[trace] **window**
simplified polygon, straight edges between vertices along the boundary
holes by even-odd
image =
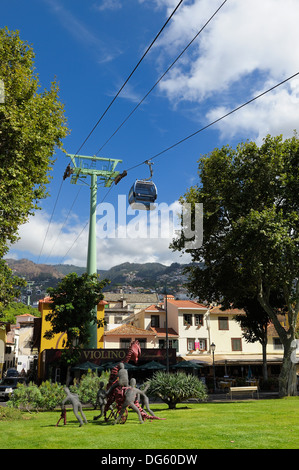
[[[202,326],[203,324],[203,315],[201,314],[195,314],[195,326]]]
[[[231,339],[232,347],[232,351],[242,351],[242,345],[241,338],[233,338]]]
[[[197,348],[201,351],[206,351],[207,349],[207,340],[203,338],[204,339],[200,339],[199,337],[198,344],[199,348]]]
[[[279,337],[275,337],[274,339],[273,337],[273,346],[274,350],[282,350],[283,348],[283,344],[281,342]]]
[[[173,340],[168,340],[168,347],[171,348],[176,349],[177,352],[178,350],[178,340],[176,339],[171,339]],[[159,339],[159,349],[165,349],[166,347],[166,340],[162,339]]]
[[[187,341],[187,349],[188,351],[192,351],[197,349],[202,351],[205,350],[206,350],[206,339],[204,338],[196,340],[192,338],[188,338]]]
[[[151,327],[155,327],[159,328],[160,324],[159,326],[159,322],[160,318],[159,315],[151,315]]]
[[[193,325],[192,324],[192,315],[190,314],[184,314],[183,317],[184,325],[189,326]]]
[[[127,349],[129,348],[132,341],[131,338],[120,338],[120,348],[123,349]]]
[[[218,324],[219,330],[229,330],[228,317],[224,317],[224,316],[222,317],[218,317]]]
[[[138,341],[140,345],[141,350],[142,349],[145,349],[146,347],[146,339],[144,338],[136,338]]]

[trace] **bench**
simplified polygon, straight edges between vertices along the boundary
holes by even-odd
[[[259,395],[258,386],[236,386],[234,387],[230,387],[228,395],[229,393],[232,400],[232,394],[235,393],[248,393],[248,392],[252,393],[252,399],[255,391],[257,395],[257,398],[259,398]]]

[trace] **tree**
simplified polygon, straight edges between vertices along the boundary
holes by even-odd
[[[188,190],[180,202],[203,203],[203,243],[200,248],[185,250],[190,252],[194,263],[188,270],[189,276],[188,286],[191,293],[202,299],[219,302],[227,308],[235,305],[242,309],[242,300],[250,298],[257,300],[271,320],[284,347],[284,356],[279,382],[279,390],[280,396],[296,394],[296,377],[295,364],[293,360],[295,332],[299,309],[299,284],[298,280],[299,262],[298,244],[299,218],[299,141],[296,135],[283,141],[282,136],[272,137],[268,135],[259,148],[254,142],[241,143],[235,149],[225,146],[201,157],[199,161],[200,184]],[[183,232],[171,245],[173,249],[184,250],[185,237]],[[287,327],[282,326],[279,320],[281,313],[286,315]],[[283,300],[283,309],[281,299],[274,295],[278,291]]]
[[[68,133],[63,105],[59,102],[58,95],[59,90],[57,83],[53,80],[49,91],[45,90],[39,94],[40,83],[34,68],[34,53],[32,47],[20,39],[19,32],[10,31],[5,28],[0,30],[0,79],[4,86],[4,98],[0,104],[0,259],[8,250],[9,244],[14,243],[18,238],[17,233],[18,227],[27,221],[29,216],[38,208],[38,201],[46,196],[46,186],[50,178],[49,172],[52,168],[54,161],[53,157],[56,147],[62,148],[62,140]],[[6,279],[3,264],[0,264],[0,280],[3,284]]]
[[[8,306],[10,302],[12,302],[14,298],[20,295],[21,291],[21,287],[23,287],[26,285],[26,281],[18,276],[14,276],[11,269],[8,266],[5,261],[0,259],[0,315],[1,319],[4,316],[3,309]]]
[[[263,378],[265,381],[268,380],[267,364],[267,351],[266,353],[268,338],[267,331],[270,320],[268,315],[255,297],[240,301],[245,312],[245,315],[237,315],[234,319],[238,322],[242,329],[242,334],[244,338],[247,342],[253,343],[258,341],[262,345],[263,367]]]
[[[90,335],[89,330],[90,323],[98,324],[98,327],[103,325],[94,318],[93,309],[103,298],[102,290],[108,282],[107,280],[99,281],[99,277],[95,274],[91,275],[84,273],[81,277],[74,273],[70,273],[62,279],[56,288],[49,288],[48,291],[51,298],[51,305],[50,303],[51,312],[47,314],[46,320],[51,322],[52,329],[47,331],[44,336],[47,338],[52,338],[57,333],[67,332],[67,342],[66,347],[70,349],[71,351],[87,343]]]
[[[35,308],[24,304],[20,302],[14,302],[9,303],[8,306],[3,309],[0,313],[0,321],[9,322],[7,323],[15,324],[16,322],[16,317],[20,315],[28,314],[32,315],[36,317],[40,317],[41,315],[39,311]]]
[[[205,385],[195,376],[183,373],[185,372],[168,373],[161,371],[159,371],[154,374],[152,379],[149,380],[149,388],[147,392],[148,395],[153,395],[159,397],[163,402],[167,403],[170,409],[175,409],[177,403],[181,402],[188,399],[193,398],[203,401],[207,398],[207,395]]]

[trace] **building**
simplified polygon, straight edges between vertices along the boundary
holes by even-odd
[[[175,300],[173,296],[167,296],[167,304],[166,303],[166,299],[164,299],[164,308],[165,310],[167,305],[168,328],[172,329],[178,333],[178,355],[183,356],[194,353],[205,352],[209,349],[209,335],[208,322],[207,320],[209,311],[208,307],[204,305],[191,300]]]
[[[210,306],[191,300],[177,300],[169,294],[162,302],[149,303],[152,297],[139,296],[119,293],[107,296],[98,304],[98,318],[105,318],[108,324],[98,331],[98,349],[82,349],[81,362],[90,361],[99,364],[111,360],[119,360],[124,357],[131,342],[138,339],[142,352],[142,361],[158,360],[165,364],[167,350],[171,357],[171,362],[193,360],[202,365],[202,375],[211,376],[215,368],[217,377],[232,375],[244,377],[251,371],[256,375],[262,376],[262,347],[259,342],[249,343],[244,339],[242,329],[234,317],[238,314],[245,314],[242,310],[234,309],[222,310],[221,306]],[[48,297],[40,301],[39,308],[42,315],[41,319],[35,319],[39,324],[39,378],[51,377],[53,381],[59,378],[59,367],[54,364],[60,357],[66,343],[65,332],[47,341],[43,336],[45,331],[51,327],[44,318],[49,311],[51,299]],[[283,349],[274,326],[269,324],[267,354],[268,370],[269,376],[279,374],[283,358]],[[285,321],[283,316],[281,322]]]
[[[22,372],[27,373],[32,367],[33,363],[38,352],[37,350],[34,351],[32,347],[34,331],[34,322],[37,317],[33,315],[29,314],[24,314],[16,317],[15,335],[17,340],[17,358],[16,356],[17,369],[20,374]]]
[[[209,306],[190,300],[177,300],[172,296],[168,295],[164,302],[157,305],[152,305],[135,314],[128,318],[128,322],[139,328],[154,331],[157,335],[154,347],[166,347],[166,308],[167,310],[168,340],[168,348],[175,348],[177,353],[177,360],[193,360],[205,367],[204,372],[208,374],[212,374],[212,367],[214,363],[218,376],[234,375],[245,376],[249,369],[254,370],[257,375],[262,375],[262,366],[263,362],[262,347],[259,342],[250,343],[245,340],[239,323],[235,321],[235,316],[245,314],[243,310],[235,309],[222,310],[220,306]],[[283,347],[274,326],[270,324],[268,328],[268,335],[267,358],[269,376],[278,374],[283,360]],[[215,352],[211,351],[211,344],[215,344]],[[283,316],[281,322],[285,321]]]
[[[152,304],[158,302],[158,294],[148,294],[124,293],[121,289],[119,293],[113,293],[107,292],[103,295],[106,303],[105,308],[105,312],[106,330],[110,330],[115,328],[127,321],[129,317],[133,315]]]
[[[133,340],[138,340],[140,345],[141,349],[156,348],[156,336],[155,332],[137,327],[130,324],[125,324],[119,326],[116,328],[106,331],[104,335],[104,341],[105,349],[127,349],[130,345]]]
[[[47,375],[46,366],[46,351],[51,349],[60,351],[66,348],[67,336],[65,332],[53,335],[55,336],[50,339],[46,339],[44,335],[46,331],[51,330],[51,323],[46,320],[46,316],[51,310],[50,306],[51,304],[51,297],[46,297],[39,301],[38,309],[41,313],[41,319],[36,322],[33,346],[38,348],[38,378],[41,379]],[[97,330],[97,348],[102,349],[104,346],[104,327],[99,327]],[[105,301],[100,301],[97,307],[97,320],[104,320],[104,307],[106,303]],[[58,380],[61,372],[59,367],[55,367],[51,374],[54,381]]]
[[[4,322],[0,322],[0,379],[2,378],[3,372],[5,365],[5,353],[7,341],[7,333],[8,333],[10,329],[10,325],[8,323]]]

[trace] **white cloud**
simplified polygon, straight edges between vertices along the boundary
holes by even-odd
[[[19,228],[18,234],[20,238],[16,243],[12,245],[8,257],[12,256],[16,257],[16,253],[29,253],[37,260],[41,255],[40,262],[45,262],[48,258],[51,263],[51,256],[59,257],[63,257],[72,244],[72,243],[82,230],[82,226],[77,220],[76,216],[69,218],[69,225],[64,227],[62,223],[53,222],[49,225],[50,216],[45,211],[41,212],[37,211],[35,215],[30,217],[27,223],[23,224]],[[78,243],[75,243],[73,247],[74,252],[79,249]],[[83,244],[83,250],[81,244],[79,252],[86,251]]]
[[[98,4],[94,4],[94,8],[98,10],[98,11],[113,10],[117,10],[122,8],[122,4],[120,0],[103,0]]]
[[[115,214],[111,213],[103,222],[107,222],[106,229],[101,228],[101,223],[97,222],[97,263],[98,269],[107,269],[124,262],[135,262],[139,263],[152,262],[158,262],[169,266],[172,262],[186,263],[190,262],[190,256],[174,253],[168,248],[173,236],[173,231],[169,229],[165,218],[168,214],[168,209],[176,212],[179,206],[177,201],[168,208],[161,206],[161,220],[164,220],[164,229],[159,226],[158,218],[153,217],[151,229],[149,227],[145,212],[132,212],[132,216],[128,217],[124,225],[119,225],[119,234],[112,231],[118,227],[116,222],[112,220]],[[88,224],[84,230],[85,223],[79,223],[76,217],[68,221],[68,226],[53,222],[49,225],[49,216],[44,212],[37,212],[35,216],[31,217],[27,223],[21,226],[19,230],[20,240],[12,246],[7,258],[20,258],[27,257],[30,253],[30,259],[36,262],[41,254],[39,262],[43,263],[54,264],[62,262],[79,266],[87,266]],[[104,239],[105,229],[109,236]],[[120,238],[122,233],[125,238]]]
[[[294,79],[289,85],[283,88],[279,88],[272,92],[264,96],[261,100],[257,100],[215,125],[221,132],[221,138],[229,137],[233,137],[243,133],[246,129],[247,132],[256,136],[257,143],[261,144],[264,137],[269,133],[273,135],[283,134],[284,137],[288,137],[292,134],[296,127],[298,119],[299,93],[299,80]],[[210,111],[207,115],[208,120],[212,122],[231,110],[224,107],[218,107]],[[257,91],[258,94],[262,91]]]
[[[222,108],[228,111],[245,102],[262,91],[266,90],[269,83],[273,85],[299,71],[299,49],[297,45],[297,34],[299,14],[299,4],[297,0],[229,0],[221,9],[198,38],[159,85],[172,104],[187,102],[197,105],[205,124]],[[233,125],[240,131],[249,128],[254,134],[277,133],[284,131],[290,134],[297,125],[298,117],[296,110],[298,91],[298,85],[290,82],[289,86],[284,85],[280,90],[252,105],[241,113],[229,118],[230,125],[221,125],[221,131],[231,133]],[[177,11],[159,44],[161,54],[159,61],[179,54],[195,34],[223,2],[219,0],[200,0],[186,3]],[[203,103],[210,103],[210,111],[206,114],[202,109]],[[169,0],[159,0],[160,5],[164,3],[164,7],[169,7]]]

